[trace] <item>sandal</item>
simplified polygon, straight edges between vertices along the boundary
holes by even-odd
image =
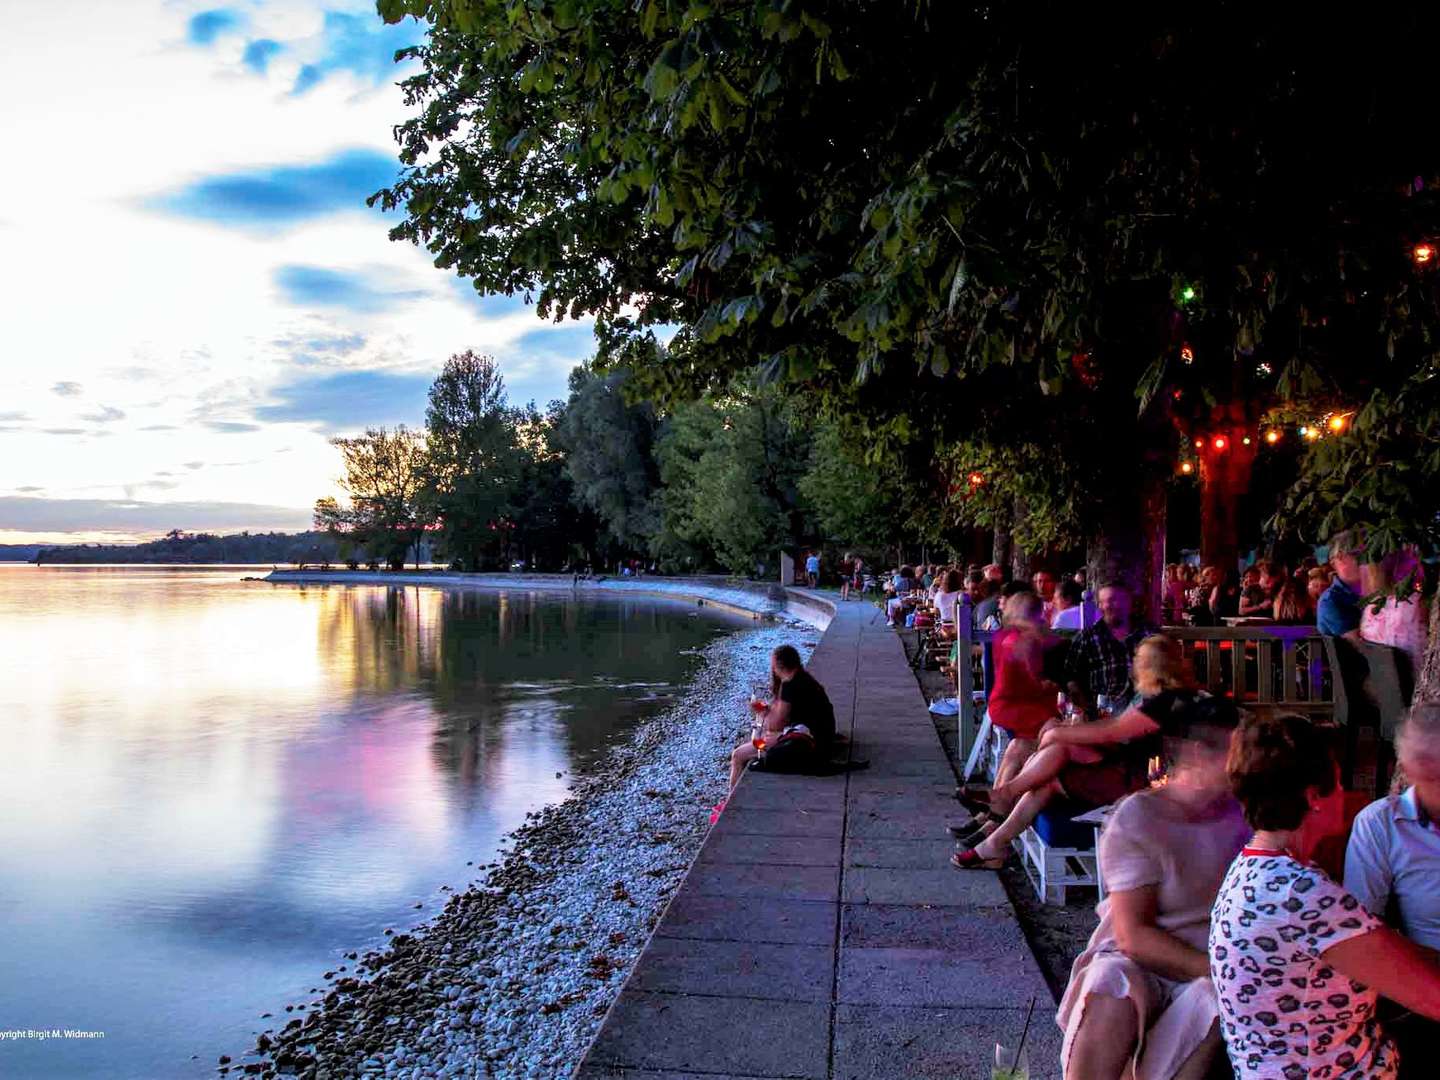
[[[1003,868],[1006,862],[1006,858],[987,859],[982,856],[973,848],[969,848],[962,851],[955,852],[949,860],[953,868],[964,870],[999,870]]]
[[[948,824],[949,833],[957,839],[967,836],[979,830],[994,819],[987,813],[982,811],[973,815],[971,818],[955,823]]]
[[[961,836],[958,832],[954,833],[957,840],[957,850],[976,847],[986,839],[994,830],[984,824]]]

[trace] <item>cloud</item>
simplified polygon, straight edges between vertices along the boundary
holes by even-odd
[[[321,39],[321,53],[315,60],[302,66],[292,90],[294,95],[302,95],[336,72],[349,72],[376,85],[398,74],[394,58],[396,51],[413,45],[424,36],[424,28],[413,22],[386,24],[375,15],[354,15],[331,11],[325,13]]]
[[[147,207],[160,213],[241,228],[274,228],[341,213],[366,210],[365,198],[396,180],[399,165],[394,157],[374,149],[342,150],[318,162],[249,168],[200,178],[183,187],[148,200]]]
[[[82,435],[87,433],[87,429],[81,428],[45,428],[41,429],[43,433],[53,435]]]
[[[260,425],[254,423],[235,421],[213,420],[206,420],[201,422],[203,427],[215,432],[224,434],[249,433],[262,430]]]
[[[272,394],[277,403],[256,408],[255,417],[268,422],[294,422],[315,425],[328,432],[354,431],[369,426],[391,426],[402,423],[417,427],[423,420],[432,378],[428,375],[413,375],[367,371],[354,371],[296,379],[275,389]]]
[[[285,49],[284,45],[272,39],[263,38],[250,41],[247,45],[242,56],[242,63],[255,73],[263,75],[267,72],[270,60]]]
[[[369,339],[363,334],[359,333],[299,335],[294,334],[274,339],[272,344],[287,353],[293,362],[304,365],[315,365],[335,362],[363,348]]]
[[[327,269],[322,267],[292,264],[278,267],[274,274],[275,284],[288,302],[300,306],[333,308],[360,313],[375,313],[391,309],[402,303],[425,298],[427,294],[420,290],[386,291],[373,285],[360,273]]]
[[[146,425],[137,430],[144,432],[171,431],[180,430],[177,425],[161,424],[156,424],[152,425]]]
[[[214,9],[196,14],[188,21],[186,35],[190,43],[197,46],[210,46],[221,36],[239,29],[241,22],[240,15],[229,9]]]
[[[122,485],[122,489],[127,499],[133,499],[137,492],[148,490],[160,491],[171,490],[179,486],[176,481],[160,480],[148,480]]]
[[[124,419],[127,414],[122,410],[109,406],[103,406],[96,412],[82,415],[81,419],[97,423],[108,423]]]
[[[42,487],[33,485],[26,485],[15,488],[16,491],[24,493],[34,493],[44,490]]]
[[[4,412],[0,412],[0,422],[7,422],[24,421],[29,418],[24,412],[16,411],[8,411]]]
[[[236,530],[265,528],[289,530],[309,529],[311,514],[308,510],[258,504],[207,502],[148,503],[131,500],[49,499],[24,496],[0,496],[0,518],[8,531],[53,533],[111,531],[144,534],[178,527],[190,530]]]
[[[201,468],[206,464],[202,461],[191,461],[183,463],[185,468],[192,470],[197,470]]]
[[[78,396],[83,392],[83,388],[80,383],[72,381],[61,381],[53,384],[51,388],[52,392],[63,397],[71,397]]]

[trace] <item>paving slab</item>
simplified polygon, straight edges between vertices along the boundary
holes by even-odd
[[[656,937],[826,945],[835,941],[838,905],[828,901],[777,900],[772,898],[703,896],[692,893],[676,895],[655,933]]]
[[[748,808],[743,805],[727,806],[712,830],[711,836],[732,833],[754,835],[838,838],[843,834],[844,811],[827,811],[797,810],[792,813],[778,813],[770,809]]]
[[[853,807],[848,817],[847,836],[855,838],[888,838],[904,840],[931,839],[944,839],[950,836],[946,823],[948,807],[938,805],[928,810],[918,810],[899,807],[891,811]],[[879,805],[870,803],[871,808]]]
[[[948,866],[947,861],[954,850],[954,842],[946,835],[920,839],[899,839],[892,837],[852,837],[847,840],[844,851],[844,866],[849,867],[865,867],[927,870]]]
[[[692,867],[676,896],[692,895],[834,902],[840,875],[838,865],[822,866],[775,865],[765,864],[722,864],[698,862]]]
[[[841,838],[752,835],[731,832],[713,835],[706,842],[698,858],[699,863],[760,864],[806,866],[839,866],[842,859],[843,847]]]
[[[575,1080],[618,1080],[618,1078],[633,1078],[633,1080],[780,1080],[773,1077],[742,1076],[734,1073],[703,1073],[664,1071],[628,1068],[620,1066],[586,1065],[574,1074]]]
[[[996,962],[1013,962],[1018,966],[1025,966],[1030,953],[1022,931],[1008,903],[1001,906],[958,911],[952,907],[871,904],[842,906],[840,942],[843,949],[946,948],[965,958]]]
[[[793,1002],[780,1009],[770,1000],[639,992],[627,989],[621,993],[590,1049],[588,1064],[629,1066],[641,1068],[826,1080],[827,1075],[830,1007],[825,1004]]]
[[[833,1070],[834,1080],[939,1080],[988,1080],[997,1042],[1013,1046],[1019,1039],[1029,997],[1017,1008],[884,1008],[842,1005],[836,1011]],[[1037,1003],[1026,1041],[1031,1080],[1059,1080],[1059,1030],[1053,1021],[1053,1005],[1043,999]]]
[[[786,945],[755,941],[706,941],[656,937],[646,948],[626,986],[638,991],[700,994],[715,996],[761,998],[776,1001],[830,1002],[835,962],[833,945]]]
[[[842,886],[842,902],[850,903],[906,904],[973,908],[999,906],[1008,902],[997,874],[989,871],[964,871],[953,869],[947,864],[934,869],[871,868],[867,867],[846,869]]]
[[[992,1007],[996,1002],[1027,1001],[1032,996],[1048,1001],[1049,988],[1033,964],[1017,963],[1015,953],[999,958],[967,955],[942,938],[931,948],[842,948],[839,963],[839,1001],[844,1004],[890,1006]]]

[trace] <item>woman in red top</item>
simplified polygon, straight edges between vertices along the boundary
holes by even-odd
[[[1015,776],[1036,748],[1041,728],[1056,715],[1057,686],[1042,676],[1044,651],[1054,643],[1043,617],[1043,602],[1037,594],[1027,590],[1015,594],[1006,601],[1002,617],[1002,628],[994,637],[992,646],[996,682],[987,702],[991,722],[1011,736],[995,778],[995,786],[1002,786]]]

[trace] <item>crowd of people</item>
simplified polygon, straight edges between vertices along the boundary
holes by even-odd
[[[1056,1018],[1064,1032],[1062,1066],[1067,1080],[1204,1078],[1223,1052],[1240,1080],[1433,1076],[1440,1021],[1440,831],[1430,823],[1440,812],[1440,705],[1414,708],[1397,741],[1398,758],[1411,786],[1361,812],[1345,846],[1345,801],[1329,730],[1297,716],[1243,716],[1233,702],[1198,691],[1178,643],[1131,618],[1128,591],[1109,584],[1101,590],[1101,621],[1066,645],[1045,623],[1038,593],[1024,588],[1008,597],[993,645],[996,677],[988,705],[992,721],[1012,736],[988,796],[973,816],[952,826],[959,839],[952,861],[958,869],[998,869],[1015,839],[1044,808],[1062,800],[1071,811],[1113,804],[1097,853],[1108,891],[1088,946],[1075,963]]]
[[[1434,1075],[1440,1048],[1440,788],[1440,704],[1412,707],[1394,743],[1403,785],[1349,820],[1332,727],[1284,713],[1245,714],[1232,700],[1204,693],[1179,642],[1133,614],[1131,592],[1118,580],[1101,585],[1095,619],[1082,619],[1083,579],[1041,571],[1028,582],[1005,581],[999,567],[903,566],[885,581],[884,607],[890,625],[952,626],[965,596],[979,629],[993,629],[988,716],[1009,738],[988,792],[971,792],[969,817],[953,822],[955,869],[978,872],[1003,867],[1014,840],[1042,814],[1109,807],[1096,856],[1107,888],[1089,944],[1074,963],[1058,1012],[1065,1080],[1203,1080],[1225,1059],[1238,1080],[1413,1080]],[[1229,609],[1278,621],[1314,620],[1323,634],[1395,644],[1418,658],[1425,641],[1419,565],[1408,551],[1365,566],[1349,538],[1340,536],[1324,565],[1257,563],[1231,587],[1212,567],[1191,578],[1178,566],[1167,571],[1167,610],[1200,621]],[[776,650],[773,699],[756,720],[761,739],[779,740],[817,725],[833,741],[833,709],[791,651]],[[753,740],[734,752],[732,782],[755,755]],[[1361,602],[1386,588],[1396,593],[1383,603]]]

